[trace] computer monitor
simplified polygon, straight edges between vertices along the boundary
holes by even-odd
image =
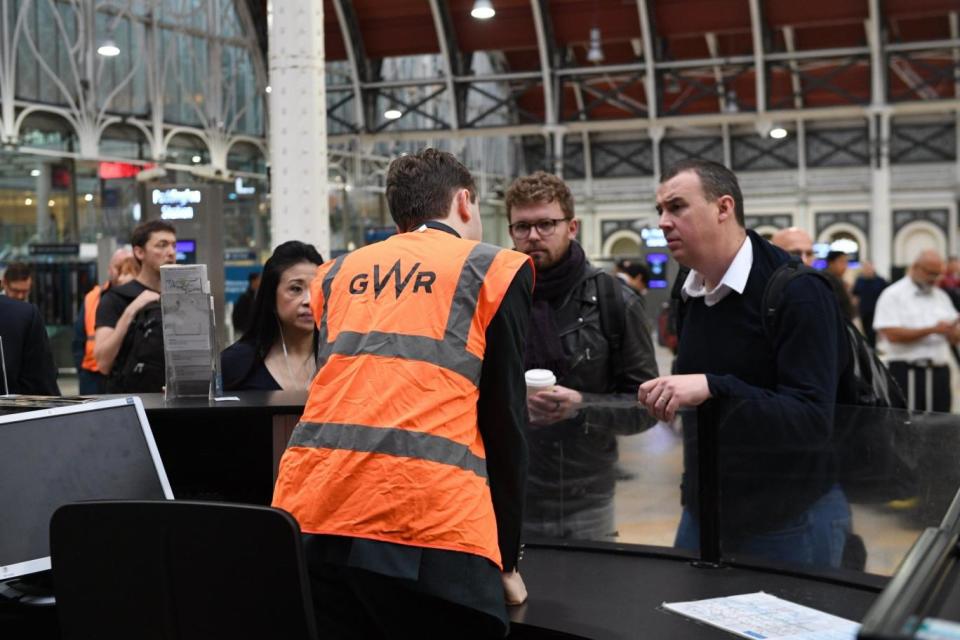
[[[98,499],[173,499],[173,495],[140,399],[128,397],[93,402],[71,406],[0,416],[0,581],[50,570],[49,524],[51,516],[58,507],[71,502]]]

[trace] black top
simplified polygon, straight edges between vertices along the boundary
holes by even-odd
[[[789,259],[789,255],[749,230],[753,251],[753,263],[743,295],[732,292],[711,308],[706,306],[702,297],[685,300],[676,368],[679,374],[705,373],[718,410],[721,484],[721,528],[726,538],[774,530],[804,511],[836,482],[835,463],[830,445],[833,423],[833,409],[840,372],[845,361],[842,323],[832,291],[822,279],[812,276],[795,278],[786,286],[778,314],[779,321],[767,337],[761,321],[761,300],[765,285],[776,267]],[[685,468],[682,490],[684,504],[695,510],[697,478],[696,429],[684,429]]]
[[[254,309],[254,303],[256,292],[252,289],[248,287],[238,298],[234,305],[231,317],[235,335],[241,335],[248,330],[252,321]]]
[[[128,305],[144,291],[149,289],[137,280],[133,280],[125,284],[111,288],[102,294],[96,313],[95,328],[105,327],[114,328]]]
[[[884,289],[888,286],[888,282],[883,278],[877,275],[870,279],[862,275],[856,279],[853,289],[853,294],[858,297],[859,310],[862,316],[868,317],[872,318],[880,295]]]
[[[261,390],[265,391],[282,390],[280,386],[270,373],[265,364],[264,360],[257,355],[255,346],[250,343],[240,340],[223,351],[221,355],[221,367],[224,387],[225,391]]]
[[[0,338],[2,338],[3,360],[4,366],[0,368],[0,393],[40,395],[61,395],[57,383],[57,373],[45,327],[39,311],[33,304],[19,301],[4,295],[0,295]]]
[[[515,567],[520,555],[520,537],[527,464],[527,448],[523,433],[527,419],[523,359],[533,283],[533,270],[528,262],[515,276],[486,331],[486,346],[479,385],[478,424],[485,448],[488,476],[497,523],[499,543],[504,569],[508,571]],[[501,619],[506,624],[502,585],[497,568],[488,560],[478,555],[347,537],[306,535],[307,556],[330,563],[356,567],[394,577],[416,581],[420,592],[478,610]],[[425,225],[457,235],[453,229],[434,220]]]
[[[854,311],[853,302],[849,292],[845,284],[841,278],[826,270],[822,272],[829,280],[841,312],[846,319],[852,322],[856,315]]]

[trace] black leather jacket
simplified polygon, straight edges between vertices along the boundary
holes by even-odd
[[[643,409],[632,407],[587,407],[568,420],[544,426],[530,425],[527,432],[530,455],[527,509],[532,518],[551,518],[610,502],[613,497],[616,479],[614,466],[618,457],[616,435],[636,434],[657,422]],[[559,380],[558,384],[581,392],[585,403],[620,401],[636,404],[638,385],[658,375],[654,351],[641,297],[615,277],[623,301],[625,317],[621,347],[622,370],[615,380],[608,341],[601,324],[597,277],[611,277],[588,263],[583,276],[558,307],[554,308],[564,350],[571,364],[569,372]]]

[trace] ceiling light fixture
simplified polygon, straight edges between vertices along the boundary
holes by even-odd
[[[52,198],[48,202],[48,206],[50,207],[54,207],[56,203],[55,202]]]
[[[193,156],[192,157],[192,162],[196,164],[201,162],[202,159],[200,155],[195,155]]]
[[[476,19],[483,20],[489,19],[495,16],[495,10],[490,0],[475,0],[473,7],[471,11],[471,16]]]
[[[737,113],[740,111],[739,107],[737,94],[735,90],[731,89],[725,93],[725,112],[730,113]]]
[[[31,177],[38,177],[42,174],[41,173],[40,169],[32,169],[30,173]]]
[[[270,94],[272,91],[272,87],[269,85],[268,84],[265,88],[265,93]]]
[[[782,126],[776,125],[769,132],[769,136],[774,139],[782,139],[787,137],[788,133],[786,129]]]
[[[109,39],[103,42],[97,49],[98,54],[105,57],[114,57],[120,55],[120,49],[113,40]]]
[[[601,30],[597,27],[590,28],[589,48],[587,52],[587,60],[592,63],[598,63],[603,62],[604,58],[601,43]]]
[[[84,195],[84,200],[87,202],[92,202],[94,198],[93,194],[89,193],[88,193]]]
[[[33,202],[32,198],[27,197],[26,199],[25,197],[24,204],[27,206],[29,206],[33,204]]]
[[[392,108],[385,111],[383,115],[385,119],[390,120],[396,120],[402,117],[403,113],[396,109]]]

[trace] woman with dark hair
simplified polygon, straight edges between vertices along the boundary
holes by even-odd
[[[254,301],[252,320],[249,328],[238,341],[223,352],[221,358],[224,386],[224,390],[302,390],[308,388],[316,372],[318,348],[316,328],[310,306],[309,288],[317,267],[324,260],[312,245],[296,241],[288,241],[278,246],[264,266],[261,282]]]

